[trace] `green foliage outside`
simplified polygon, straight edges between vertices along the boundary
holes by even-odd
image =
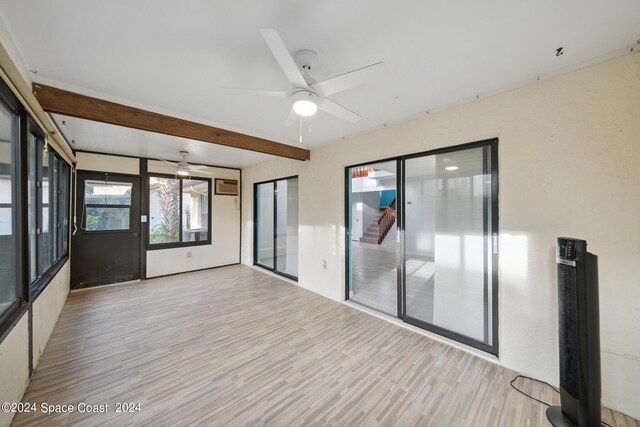
[[[162,217],[162,222],[154,227],[150,232],[150,244],[177,242],[181,239],[179,237],[180,227],[179,221],[180,219],[180,196],[179,181],[172,179],[156,179],[157,188],[153,191],[159,197],[160,210]]]

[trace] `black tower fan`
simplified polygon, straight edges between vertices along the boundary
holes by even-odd
[[[586,250],[587,243],[583,240],[568,238],[557,238],[557,264],[559,323],[560,387],[561,406],[548,407],[546,414],[550,422],[555,426],[599,427],[601,416],[601,397],[599,317],[597,257]]]

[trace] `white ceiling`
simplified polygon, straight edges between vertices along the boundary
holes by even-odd
[[[179,151],[188,151],[187,162],[192,163],[198,163],[215,166],[236,167],[243,167],[258,163],[275,156],[187,139],[96,122],[55,114],[51,114],[62,133],[66,136],[73,149],[111,154],[116,154],[155,159],[177,161],[181,160]]]
[[[640,0],[544,0],[534,1],[488,0],[429,1],[401,0],[390,2],[353,1],[249,0],[212,1],[208,0],[118,0],[102,1],[70,0],[0,0],[0,14],[27,67],[38,72],[34,80],[91,95],[299,146],[299,126],[283,127],[290,108],[290,100],[235,92],[226,88],[289,90],[289,85],[258,29],[276,28],[291,52],[310,48],[320,53],[320,63],[311,73],[312,78],[319,81],[384,60],[388,77],[335,95],[330,98],[363,116],[355,125],[320,112],[305,122],[302,146],[314,147],[436,109],[495,93],[545,76],[619,54],[640,39]],[[151,157],[159,157],[151,143],[162,145],[162,154],[176,137],[142,137],[140,132],[117,130],[123,141],[112,142],[110,132],[98,128],[105,126],[71,119],[64,133],[80,147],[99,151],[132,150],[131,144]],[[229,162],[241,166],[264,160],[267,156],[243,154]],[[215,157],[233,155],[224,151],[209,153]],[[556,48],[563,46],[565,54],[556,57]],[[191,148],[205,144],[189,141]],[[91,139],[101,133],[103,140]]]

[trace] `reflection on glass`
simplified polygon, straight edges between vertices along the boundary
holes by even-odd
[[[50,202],[49,215],[50,213],[50,237],[51,255],[52,263],[58,259],[58,248],[57,244],[58,240],[58,224],[57,220],[58,214],[58,184],[59,164],[58,157],[50,153],[49,158],[50,184],[49,188],[50,192],[49,198]]]
[[[256,237],[257,259],[257,263],[270,268],[274,268],[274,184],[272,182],[257,185],[257,233]]]
[[[51,219],[49,205],[51,196],[50,181],[49,153],[42,148],[44,144],[43,141],[38,141],[41,146],[42,158],[42,173],[41,196],[42,200],[41,209],[41,236],[40,247],[41,251],[40,262],[40,274],[44,273],[53,263],[53,255],[51,249],[52,245],[51,234]]]
[[[149,182],[150,187],[149,198],[149,239],[151,244],[180,242],[180,180],[171,178],[150,177]]]
[[[37,265],[37,188],[37,178],[36,138],[33,134],[29,133],[28,138],[28,224],[29,254],[29,271],[30,283],[34,281],[38,276]]]
[[[13,200],[12,196],[13,186],[13,149],[12,145],[13,125],[13,115],[0,103],[0,260],[0,312],[1,316],[12,302],[16,301],[16,276],[14,258],[16,250],[15,231],[13,225]]]
[[[70,166],[60,159],[61,170],[60,173],[60,206],[59,210],[60,212],[59,219],[61,238],[60,240],[61,244],[61,251],[60,256],[66,255],[68,251],[69,225],[69,192]]]
[[[405,162],[405,199],[406,315],[463,335],[491,346],[491,289],[489,277],[491,270],[487,255],[490,225],[491,176],[485,156],[481,147],[409,159]]]
[[[277,215],[276,241],[277,255],[277,264],[276,269],[280,272],[296,277],[298,274],[298,178],[277,181],[276,185]]]
[[[132,184],[130,183],[111,182],[91,180],[85,180],[85,204],[90,205],[131,205],[131,198]]]
[[[86,207],[86,231],[127,230],[130,228],[130,210],[128,207],[124,208],[98,207]]]
[[[183,223],[182,242],[201,241],[206,241],[208,234],[209,197],[208,192],[208,181],[193,179],[184,179],[182,184],[183,186],[182,217]]]

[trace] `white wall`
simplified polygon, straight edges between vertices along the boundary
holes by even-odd
[[[135,175],[139,175],[139,159],[135,158],[90,153],[78,152],[76,156],[77,158],[77,168],[81,170],[95,171],[104,172],[126,174]]]
[[[233,264],[240,262],[240,204],[239,197],[233,196],[215,195],[214,186],[216,178],[240,180],[240,170],[210,167],[202,170],[208,174],[195,173],[191,175],[212,178],[212,192],[209,196],[212,227],[211,233],[212,243],[207,245],[179,248],[151,250],[147,251],[147,277],[154,277],[170,274]],[[148,172],[165,173],[171,174],[175,172],[174,168],[163,163],[153,161],[149,161]]]
[[[7,402],[20,402],[23,394],[29,382],[29,365],[28,344],[29,340],[28,325],[28,314],[25,313],[10,333],[0,344],[0,403]],[[14,414],[0,411],[0,426],[8,426],[13,418]]]
[[[239,197],[216,195],[214,190],[215,178],[240,180],[240,171],[235,169],[209,167],[192,173],[192,177],[203,177],[212,179],[212,192],[209,196],[212,227],[211,233],[212,243],[208,245],[166,249],[159,249],[147,251],[147,278],[232,264],[240,262],[240,204]],[[105,172],[139,175],[139,159],[119,156],[78,152],[78,170],[93,170]],[[148,160],[148,172],[175,175],[175,167],[162,162]]]
[[[558,378],[557,295],[555,256],[555,240],[560,235],[587,239],[590,251],[599,256],[603,404],[640,419],[640,244],[640,58],[636,53],[511,91],[314,149],[309,162],[275,159],[243,170],[243,263],[252,264],[252,184],[258,181],[299,174],[300,202],[300,243],[299,286],[340,301],[344,293],[344,166],[499,136],[500,194],[500,267],[499,293],[500,364],[515,370],[557,384]]]
[[[15,326],[0,344],[0,402],[20,402],[29,382],[29,345],[28,312],[25,312]],[[68,260],[65,264],[33,303],[33,367],[37,368],[41,356],[49,340],[68,295],[70,283],[69,277],[70,263]],[[0,412],[0,426],[8,426],[15,414]]]
[[[33,303],[33,366],[37,366],[41,356],[51,335],[68,296],[70,289],[70,261],[68,260],[65,264]]]

